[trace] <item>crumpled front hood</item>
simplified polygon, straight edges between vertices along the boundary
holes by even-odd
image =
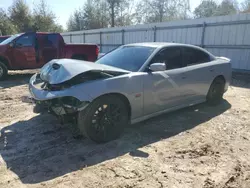
[[[40,76],[42,80],[49,83],[50,84],[59,84],[71,79],[72,78],[82,73],[91,71],[110,72],[114,72],[129,73],[129,71],[128,71],[110,66],[100,64],[96,64],[92,62],[83,61],[70,59],[54,59],[49,62],[43,66],[40,72]]]

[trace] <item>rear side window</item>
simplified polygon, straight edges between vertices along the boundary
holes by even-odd
[[[2,37],[1,39],[0,37],[0,43],[6,39],[8,38],[6,37],[7,38]]]
[[[57,46],[58,36],[57,34],[48,34],[43,36],[44,46],[47,47],[53,47]]]
[[[187,47],[183,47],[182,50],[183,61],[186,66],[189,66],[198,64],[205,63],[210,61],[210,56],[206,53],[198,49]]]
[[[181,55],[181,49],[178,47],[170,47],[168,48],[167,48],[158,53],[153,59],[151,63],[165,63],[166,65],[166,70],[169,70],[183,67]]]
[[[54,45],[58,44],[57,43],[57,34],[49,34],[48,36],[48,40]]]

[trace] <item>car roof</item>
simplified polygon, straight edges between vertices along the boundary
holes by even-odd
[[[189,47],[200,50],[206,53],[212,57],[216,57],[215,56],[205,49],[202,48],[198,46],[187,44],[180,43],[176,43],[170,42],[172,43],[164,42],[144,42],[140,43],[137,43],[127,44],[123,46],[139,46],[152,47],[160,50],[161,49],[167,47],[176,46],[174,47],[178,46],[185,47]]]
[[[183,46],[194,47],[198,47],[194,45],[192,45],[179,43],[175,43],[171,42],[172,43],[166,42],[144,42],[140,43],[137,43],[127,44],[123,46],[141,46],[150,47],[159,48],[173,46]]]
[[[58,34],[60,33],[54,32],[35,32],[38,34]]]

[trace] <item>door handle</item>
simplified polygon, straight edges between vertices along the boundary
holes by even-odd
[[[214,69],[210,69],[210,72],[214,72]]]
[[[184,79],[186,79],[186,76],[182,76],[181,78]]]

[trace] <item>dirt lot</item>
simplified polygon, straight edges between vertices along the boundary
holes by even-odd
[[[223,103],[215,108],[202,104],[160,116],[127,128],[124,135],[119,139],[106,144],[98,145],[85,138],[75,137],[69,125],[60,125],[58,121],[50,115],[37,115],[32,112],[32,105],[21,102],[20,97],[28,93],[27,81],[32,73],[23,71],[12,73],[8,80],[0,83],[0,126],[1,130],[0,145],[0,186],[5,188],[12,187],[18,188],[27,187],[74,187],[158,187],[185,188],[189,187],[196,188],[250,188],[250,78],[238,76],[233,81],[233,85],[226,94]]]

